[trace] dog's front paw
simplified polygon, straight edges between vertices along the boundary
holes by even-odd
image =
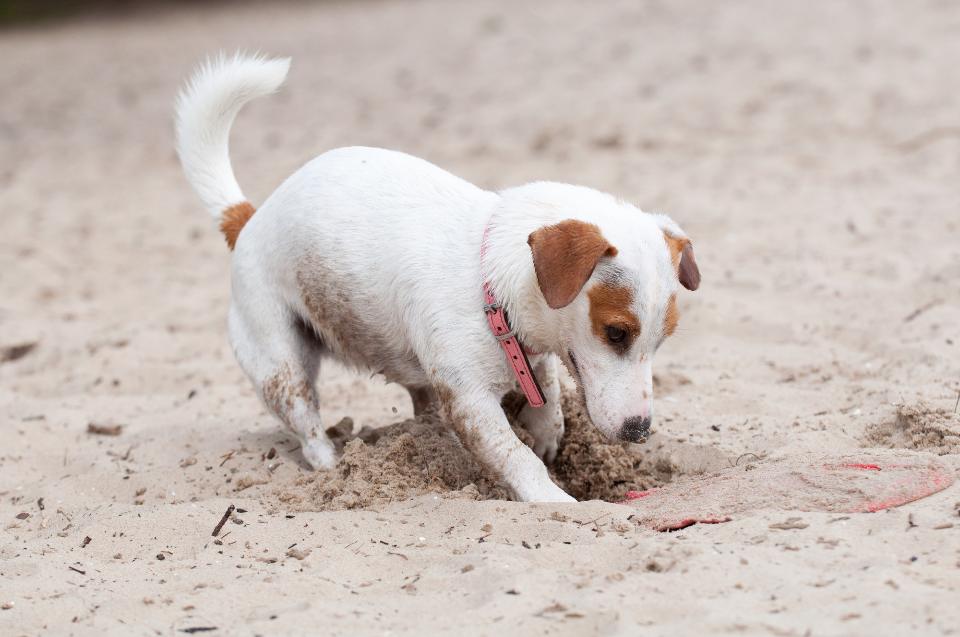
[[[534,440],[532,448],[538,457],[547,464],[552,464],[557,455],[559,444],[564,432],[564,426],[562,412],[557,408],[554,414],[548,406],[536,410],[528,405],[520,415],[520,419],[527,431],[533,436]]]
[[[567,502],[576,502],[577,500],[565,492],[549,480],[544,484],[533,486],[527,486],[516,489],[518,498],[522,501],[529,502],[554,502],[558,503]]]
[[[332,442],[328,439],[321,439],[314,438],[302,442],[302,449],[303,457],[311,467],[316,470],[320,470],[333,468],[337,461],[335,448]]]
[[[547,464],[552,464],[557,456],[559,442],[562,436],[562,429],[558,432],[555,430],[549,431],[540,436],[534,434],[534,441],[533,450],[539,458]]]

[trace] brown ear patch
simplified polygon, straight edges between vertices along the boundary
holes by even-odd
[[[689,243],[689,239],[676,238],[668,234],[664,234],[665,241],[671,256],[671,259],[675,269],[678,269],[682,255],[682,251],[684,244]]]
[[[604,238],[599,228],[594,224],[576,220],[567,220],[557,224],[540,228],[529,235],[528,242],[532,252],[534,266],[539,286],[549,306],[554,309],[564,307],[573,301],[590,277],[600,259],[605,256],[611,257],[617,255],[617,249]]]
[[[701,278],[694,254],[692,244],[688,238],[677,238],[664,233],[665,240],[669,250],[674,267],[677,271],[680,283],[687,289],[693,291],[699,287]]]
[[[606,327],[610,325],[618,327],[626,331],[631,341],[637,337],[640,333],[641,326],[638,318],[630,308],[633,300],[633,292],[630,288],[600,283],[591,288],[588,293],[590,303],[589,316],[593,333],[602,340],[606,340]]]
[[[238,236],[245,225],[255,212],[255,208],[248,202],[244,202],[234,205],[224,210],[221,216],[220,229],[224,236],[230,250],[234,249]]]
[[[675,332],[679,319],[679,315],[677,307],[677,299],[676,294],[672,294],[669,298],[664,317],[664,337],[669,337]]]

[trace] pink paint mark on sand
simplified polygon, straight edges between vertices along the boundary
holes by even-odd
[[[943,490],[953,482],[953,477],[944,471],[933,469],[929,472],[930,483],[925,488],[921,488],[904,495],[896,496],[890,499],[873,501],[865,503],[861,511],[866,512],[877,512],[883,510],[900,506],[923,498]]]

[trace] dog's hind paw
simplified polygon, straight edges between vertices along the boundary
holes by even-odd
[[[315,438],[307,440],[302,443],[302,449],[303,457],[312,468],[316,470],[320,470],[333,468],[337,461],[335,448],[332,442],[328,439],[321,439]]]

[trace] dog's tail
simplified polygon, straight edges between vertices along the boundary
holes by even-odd
[[[211,215],[217,220],[232,251],[240,231],[256,210],[243,194],[236,180],[229,158],[229,134],[233,121],[243,105],[254,98],[275,92],[283,82],[289,69],[290,59],[270,59],[260,56],[249,56],[238,53],[231,57],[220,55],[207,61],[199,67],[178,97],[176,108],[176,146],[186,177]]]

